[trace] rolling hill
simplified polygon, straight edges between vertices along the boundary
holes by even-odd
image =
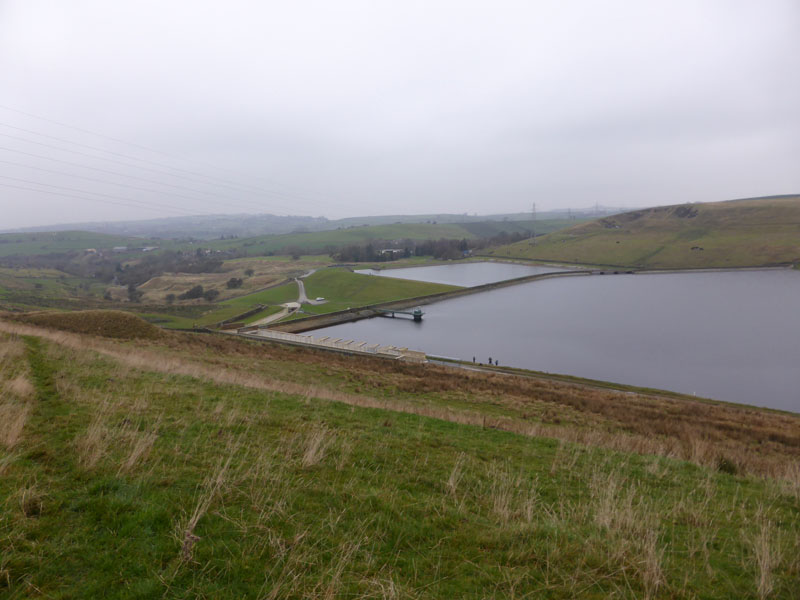
[[[787,195],[709,203],[673,205],[628,212],[581,224],[537,238],[535,246],[528,240],[497,248],[486,253],[494,256],[586,264],[646,268],[680,268],[749,267],[792,264],[800,261],[800,195]]]

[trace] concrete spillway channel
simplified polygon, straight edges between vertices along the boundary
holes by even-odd
[[[361,355],[365,355],[414,362],[427,362],[425,352],[405,348],[360,342],[338,338],[320,337],[276,331],[256,327],[254,328],[243,328],[239,330],[238,334],[249,338],[272,341],[290,344]]]

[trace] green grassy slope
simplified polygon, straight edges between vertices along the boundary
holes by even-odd
[[[537,235],[540,235],[559,230],[587,221],[587,219],[539,219],[536,221],[529,220],[511,221],[487,221],[471,222],[460,224],[463,228],[480,237],[492,237],[504,232],[511,234],[516,233],[527,233],[533,229]]]
[[[498,248],[490,252],[494,256],[633,267],[682,268],[758,266],[791,263],[800,260],[800,196],[786,196],[701,204],[667,206],[631,212],[601,219],[550,234],[538,240],[535,246],[526,241]]]
[[[798,495],[770,480],[735,476],[673,459],[616,452],[394,412],[319,399],[320,387],[257,388],[210,381],[204,377],[238,358],[192,348],[197,357],[208,354],[209,364],[194,377],[148,365],[148,354],[122,344],[114,345],[116,360],[35,337],[0,336],[0,384],[13,391],[0,399],[0,538],[0,595],[6,598],[534,598],[792,598],[796,591],[800,526]],[[293,356],[248,362],[292,373]],[[285,350],[299,359],[307,353]],[[333,375],[323,364],[319,374]]]
[[[330,312],[347,308],[415,297],[458,289],[458,287],[440,284],[358,274],[343,268],[330,268],[320,270],[305,279],[306,294],[310,298],[323,297],[330,301],[327,304],[307,307],[308,312],[315,313]]]

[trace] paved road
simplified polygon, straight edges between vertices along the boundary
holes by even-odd
[[[311,300],[307,297],[304,285],[304,282],[300,278],[296,278],[295,280],[298,286],[298,298],[297,302],[301,304],[319,305],[327,303],[327,300]],[[304,277],[310,274],[312,274],[308,272]]]

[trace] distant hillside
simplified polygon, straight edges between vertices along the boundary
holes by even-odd
[[[531,227],[531,221],[478,221],[469,223],[411,223],[355,226],[324,231],[260,236],[242,239],[230,239],[209,241],[203,246],[218,250],[241,249],[251,256],[272,253],[285,253],[288,249],[295,248],[304,254],[312,254],[349,245],[357,245],[379,240],[386,241],[400,240],[425,241],[423,240],[489,238],[504,232],[509,234],[518,233],[527,233]],[[575,221],[563,220],[541,220],[536,222],[536,232],[553,231],[567,226]]]
[[[45,254],[53,254],[92,248],[99,250],[125,246],[146,246],[149,240],[136,239],[129,237],[92,232],[80,231],[59,231],[57,232],[38,232],[7,234],[0,234],[0,257],[13,256],[29,256]]]
[[[169,239],[191,238],[202,239],[210,239],[233,236],[244,237],[268,234],[277,234],[288,233],[296,230],[313,231],[329,228],[330,221],[323,217],[288,216],[239,214],[229,215],[203,215],[130,221],[74,223],[21,229],[21,232],[33,232],[58,231],[66,229],[96,232],[115,235]]]
[[[75,223],[28,228],[10,231],[14,233],[56,232],[65,230],[98,232],[113,235],[168,239],[183,239],[190,238],[207,240],[232,237],[244,238],[256,236],[332,230],[363,226],[403,224],[444,224],[486,222],[510,222],[530,220],[531,213],[479,215],[458,214],[389,215],[356,217],[337,220],[331,220],[324,217],[292,216],[280,216],[269,214],[236,214],[202,215],[131,221]],[[618,213],[620,209],[601,207],[597,209],[545,211],[537,213],[538,220],[571,219],[595,218],[600,210],[603,215]]]
[[[495,256],[631,267],[672,268],[734,267],[786,264],[800,261],[800,195],[786,195],[711,203],[675,205],[634,211],[592,221],[537,238],[535,246],[528,240],[498,248],[488,253]]]

